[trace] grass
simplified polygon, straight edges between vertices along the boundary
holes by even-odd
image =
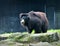
[[[46,32],[55,32],[60,33],[60,29],[51,29]]]
[[[60,33],[60,29],[51,29],[47,31],[47,33],[50,32],[55,32]],[[35,30],[32,30],[31,34],[34,34],[35,32]]]

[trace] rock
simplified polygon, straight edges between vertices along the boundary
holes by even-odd
[[[58,35],[55,31],[54,33],[46,33],[36,34],[30,35],[29,40],[29,41],[34,43],[35,42],[52,42],[60,40],[59,39]]]
[[[11,39],[15,39],[13,40],[21,43],[32,43],[45,42],[52,42],[60,40],[59,39],[57,32],[52,32],[54,33],[44,33],[34,34],[30,34],[26,33],[28,34],[24,33],[26,34],[22,33],[19,35],[14,35],[14,38],[12,35],[13,38]]]
[[[57,32],[52,32],[54,33],[49,32],[51,33],[43,33],[35,34],[23,33],[12,33],[8,35],[7,34],[3,35],[4,34],[0,35],[0,40],[8,39],[12,39],[10,40],[22,43],[32,43],[45,42],[52,42],[60,40],[59,39]]]
[[[60,46],[60,43],[58,35],[59,37],[60,35],[60,34],[59,34],[56,32],[50,33],[52,32],[48,33],[43,33],[35,34],[23,33],[14,33],[6,34],[2,34],[1,33],[0,38],[1,42],[0,40],[0,46]],[[5,41],[5,39],[6,39],[6,40]]]
[[[36,44],[30,44],[30,46],[54,46],[50,44],[47,42],[40,42]]]

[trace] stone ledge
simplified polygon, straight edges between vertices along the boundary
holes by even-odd
[[[0,35],[0,39],[1,37],[0,41],[2,38],[2,40],[6,39],[10,39],[17,42],[24,43],[32,43],[45,42],[51,42],[58,41],[59,40],[58,33],[56,32],[52,32],[48,33],[43,33],[35,34],[23,33],[14,33],[8,35],[8,37],[6,33],[4,37],[4,34]]]

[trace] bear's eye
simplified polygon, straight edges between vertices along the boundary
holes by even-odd
[[[30,19],[27,15],[26,19],[29,20]]]

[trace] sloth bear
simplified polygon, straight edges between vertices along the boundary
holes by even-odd
[[[29,33],[31,33],[34,28],[35,32],[35,33],[39,33],[43,32],[43,33],[47,32],[48,26],[48,20],[45,13],[41,12],[29,11],[31,12],[25,13],[20,13],[19,17],[20,15],[20,19],[21,25],[25,27],[26,28],[27,27]]]

